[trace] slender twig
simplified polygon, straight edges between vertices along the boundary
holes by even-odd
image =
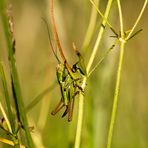
[[[99,45],[103,35],[104,31],[104,27],[101,27],[99,33],[94,47],[91,55],[87,66],[87,70],[88,74],[89,72],[94,60],[98,50]],[[107,20],[110,10],[112,3],[113,0],[109,0],[107,6],[104,16],[104,18],[102,24],[104,26],[106,26],[107,22]]]
[[[78,114],[77,127],[75,141],[75,148],[79,148],[80,146],[81,137],[82,129],[83,114],[84,98],[84,97],[81,93],[79,96],[79,103]],[[91,55],[89,61],[87,65],[87,72],[88,74],[92,65],[98,50],[98,48],[100,44],[100,42],[102,38],[104,31],[104,27],[101,27],[99,32],[98,35],[96,42]],[[103,20],[102,24],[105,26],[107,22],[108,21],[106,21],[109,15],[109,14],[113,0],[109,0],[105,11],[105,16],[104,14],[105,18]],[[86,76],[83,80],[83,86],[85,89],[87,79]]]
[[[23,101],[23,99],[22,95],[19,81],[18,74],[17,70],[16,65],[14,54],[15,48],[14,50],[15,46],[15,41],[11,39],[13,39],[14,38],[10,36],[10,34],[9,29],[8,29],[11,24],[10,23],[12,23],[10,19],[9,21],[9,27],[8,24],[8,18],[6,17],[5,10],[6,6],[5,8],[5,2],[6,1],[2,0],[0,4],[1,4],[1,14],[3,26],[6,39],[7,44],[8,54],[9,58],[8,56],[11,72],[12,78],[14,83],[14,87],[16,95],[17,100],[17,104],[19,111],[19,113],[22,125],[23,125],[25,132],[26,139],[27,143],[27,146],[30,148],[34,148],[33,143],[29,129],[28,124],[27,115],[26,117],[25,109]]]
[[[117,0],[119,15],[120,21],[121,37],[119,38],[120,42],[120,54],[118,67],[117,72],[117,76],[116,80],[115,91],[114,95],[112,111],[111,115],[111,119],[109,127],[108,137],[107,142],[107,148],[111,148],[112,141],[113,135],[114,126],[116,118],[118,103],[118,99],[120,86],[121,76],[122,66],[123,64],[124,50],[126,42],[132,35],[132,33],[134,30],[142,15],[146,6],[147,2],[146,0],[145,2],[142,9],[140,14],[133,27],[127,37],[124,36],[123,19],[121,7],[120,0]]]
[[[114,32],[114,30],[112,26],[108,20],[99,9],[93,0],[89,0],[92,4],[96,10],[103,20],[106,20],[106,24],[112,29],[113,29]]]
[[[119,13],[120,24],[121,38],[124,38],[124,32],[123,19],[122,11],[121,7],[120,0],[117,0],[118,9]]]
[[[12,132],[11,125],[8,118],[6,113],[3,107],[1,101],[0,104],[0,109],[4,118],[6,121],[9,131]]]
[[[15,143],[13,141],[0,137],[0,142],[2,142],[11,146],[15,147]],[[19,148],[27,148],[23,145],[21,143]]]
[[[26,111],[29,112],[32,108],[33,110],[33,106],[34,108],[41,100],[45,95],[53,89],[55,88],[56,84],[56,82],[53,82],[53,84],[47,88],[38,95],[33,99],[30,100],[32,100],[30,104],[26,107]]]
[[[81,137],[82,129],[83,117],[84,103],[84,97],[81,93],[79,96],[79,100],[78,113],[77,124],[76,133],[75,140],[75,144],[74,148],[79,148],[80,146]],[[86,83],[87,79],[86,76],[83,80],[82,88],[85,88]]]
[[[106,57],[110,52],[119,42],[118,38],[117,38],[114,44],[107,50],[105,52],[101,58],[94,67],[95,68],[92,68],[88,75],[89,78],[90,76],[99,66],[104,60]]]
[[[118,102],[119,91],[120,87],[121,75],[122,66],[123,62],[124,52],[124,47],[126,42],[124,40],[124,34],[123,19],[121,7],[120,0],[117,0],[119,15],[120,21],[121,37],[120,42],[121,40],[120,44],[121,42],[120,47],[120,54],[118,67],[117,72],[116,82],[114,95],[113,104],[111,116],[111,120],[110,122],[108,135],[107,144],[107,148],[111,148],[112,139],[113,135],[114,126],[117,112]]]
[[[3,138],[0,137],[0,142],[2,142],[9,145],[14,146],[16,145],[14,144],[13,141]]]
[[[120,54],[118,67],[117,74],[116,83],[114,97],[113,106],[112,108],[111,119],[109,127],[108,137],[107,142],[107,148],[111,148],[112,139],[114,126],[116,117],[117,109],[118,102],[119,90],[120,84],[121,74],[123,59],[124,51],[124,47],[125,43],[123,41],[120,46]]]
[[[137,19],[134,24],[130,32],[126,38],[127,41],[132,35],[132,34],[140,20],[144,12],[148,2],[148,0],[145,0],[145,1],[141,10],[141,12],[140,12],[138,17],[137,18]]]
[[[86,32],[85,38],[83,43],[82,50],[86,50],[92,38],[92,37],[95,27],[97,15],[97,11],[95,10],[93,6],[92,6],[90,18],[89,24]],[[98,3],[99,1],[100,0],[95,0],[95,3]]]
[[[4,90],[5,100],[6,100],[7,112],[10,123],[8,122],[7,122],[10,132],[14,132],[15,130],[15,128],[13,116],[11,108],[11,104],[9,95],[8,90],[6,79],[4,71],[3,64],[4,63],[0,62],[0,74],[2,81]]]

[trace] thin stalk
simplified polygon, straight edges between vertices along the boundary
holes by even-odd
[[[45,95],[53,89],[55,88],[56,84],[56,82],[53,82],[53,84],[47,88],[33,99],[30,100],[32,100],[30,104],[26,107],[26,111],[29,112],[32,108],[33,110],[33,106],[34,108],[41,100]]]
[[[12,45],[12,41],[10,37],[10,33],[8,29],[8,18],[6,17],[5,10],[6,6],[5,8],[5,2],[6,1],[2,0],[0,4],[2,21],[5,35],[7,44],[8,54],[9,58],[8,56],[11,72],[11,73],[14,84],[15,93],[16,93],[17,102],[16,106],[17,105],[19,110],[18,110],[21,120],[23,126],[25,131],[26,140],[27,142],[27,146],[30,148],[34,148],[33,143],[29,129],[28,124],[27,115],[26,117],[25,109],[22,96],[20,85],[19,81],[18,74],[16,66],[16,64],[14,56],[14,49],[13,51],[14,47]]]
[[[121,76],[122,67],[124,54],[124,47],[126,42],[125,42],[124,38],[124,34],[123,19],[121,7],[120,0],[117,0],[118,9],[119,13],[120,25],[121,32],[120,47],[120,54],[118,67],[117,72],[116,83],[115,87],[115,91],[114,95],[113,104],[111,116],[111,120],[110,122],[108,135],[107,144],[107,148],[111,148],[113,134],[114,126],[116,118],[118,103],[118,99],[120,86]]]
[[[87,50],[86,49],[88,46],[92,38],[92,37],[95,27],[97,15],[97,12],[93,6],[92,7],[90,18],[89,24],[87,29],[85,37],[82,48],[83,50]],[[99,3],[99,0],[95,0],[95,3]]]
[[[111,115],[111,119],[109,127],[108,137],[107,142],[107,148],[111,148],[112,139],[113,135],[113,131],[116,117],[117,111],[118,101],[119,91],[120,85],[121,73],[123,60],[124,52],[124,48],[125,44],[123,41],[120,46],[120,54],[118,67],[117,74],[116,83],[114,97],[113,106]]]
[[[1,142],[14,147],[16,148],[15,143],[13,141],[0,137],[0,142]],[[26,148],[24,145],[20,144],[20,147],[17,148]]]
[[[143,14],[148,2],[148,0],[145,0],[145,1],[142,8],[140,13],[138,17],[137,18],[137,19],[134,24],[130,32],[126,38],[127,41],[131,36],[136,27],[140,20]]]
[[[83,116],[84,104],[84,94],[83,96],[80,92],[79,99],[78,114],[77,123],[76,134],[75,139],[75,143],[74,148],[80,148],[81,135],[82,131]],[[86,83],[87,79],[86,76],[83,80],[82,88],[85,88]]]
[[[0,75],[2,80],[4,91],[5,98],[7,109],[8,118],[10,122],[11,123],[7,123],[9,128],[10,132],[14,133],[15,129],[15,126],[12,112],[11,107],[10,97],[8,91],[7,83],[4,71],[3,64],[4,63],[0,62]]]
[[[121,6],[120,0],[117,0],[117,4],[119,13],[120,24],[121,38],[124,38],[124,31],[123,22],[123,18]]]
[[[0,138],[0,142],[1,142],[11,145],[9,144],[13,144],[14,148],[19,148],[19,145],[17,139],[16,141],[17,136],[15,137],[11,137],[13,141],[11,141],[7,139],[4,138]],[[0,109],[4,118],[6,122],[8,127],[8,131],[6,130],[7,133],[9,131],[11,134],[12,132],[11,125],[8,118],[6,113],[3,107],[1,101],[0,104]],[[5,131],[5,130],[4,129],[4,131]],[[12,133],[12,135],[13,135],[13,134]]]
[[[100,65],[111,51],[119,42],[119,41],[117,38],[115,42],[108,50],[106,50],[104,54],[94,67],[95,68],[92,68],[88,75],[89,78],[90,76]]]
[[[122,67],[124,54],[124,49],[126,42],[131,36],[134,30],[141,18],[146,6],[147,2],[147,0],[146,0],[138,17],[133,27],[130,32],[126,38],[124,37],[123,20],[121,7],[120,0],[117,0],[118,7],[119,13],[120,22],[121,34],[121,38],[119,39],[121,44],[120,45],[120,54],[118,67],[117,74],[115,90],[113,102],[113,106],[111,115],[111,119],[109,127],[108,137],[107,142],[107,148],[111,148],[113,133],[114,126],[116,118],[118,103],[118,99],[120,86],[121,76]]]
[[[0,109],[4,118],[6,121],[9,131],[12,132],[11,126],[9,120],[5,111],[3,107],[1,101],[0,104]]]
[[[75,142],[75,146],[73,147],[78,148],[80,147],[81,135],[82,131],[83,115],[84,101],[84,97],[81,93],[79,96],[79,100],[78,115],[77,126],[76,133]],[[96,42],[91,55],[89,61],[87,65],[87,72],[88,74],[93,63],[95,57],[97,53],[99,45],[100,45],[100,42],[102,38],[104,31],[104,27],[101,27],[99,32],[98,35]],[[102,24],[105,26],[107,22],[106,19],[108,18],[111,7],[113,0],[109,0],[105,11],[105,18],[103,18],[103,20]],[[83,83],[82,88],[85,88],[87,79],[87,78],[86,76],[83,80]]]
[[[13,141],[3,138],[0,137],[0,142],[2,142],[9,145],[14,146],[16,145],[14,144]]]
[[[108,20],[99,9],[93,0],[89,0],[92,4],[98,13],[102,18],[102,19],[106,20],[106,24],[111,28],[113,28],[109,21]]]
[[[96,42],[91,55],[87,66],[87,70],[88,74],[89,72],[94,60],[98,50],[98,48],[100,44],[100,42],[102,38],[104,31],[104,27],[101,27],[99,32],[98,35]],[[108,18],[111,7],[113,0],[109,0],[107,6],[104,16],[103,20],[102,25],[106,26],[107,22],[107,18]]]

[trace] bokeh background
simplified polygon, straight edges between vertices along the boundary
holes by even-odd
[[[32,134],[34,140],[37,148],[72,148],[74,144],[77,117],[78,99],[76,99],[75,104],[73,120],[71,123],[67,123],[67,118],[61,118],[62,112],[59,113],[55,116],[51,116],[50,113],[54,108],[60,99],[60,91],[57,83],[55,70],[57,63],[56,59],[52,53],[49,45],[46,27],[41,18],[45,18],[49,24],[49,0],[12,0],[14,23],[15,23],[16,57],[17,65],[25,106],[27,107],[31,102],[35,98],[46,89],[53,86],[52,90],[48,91],[40,100],[38,104],[37,104],[28,111],[29,124],[35,128]],[[114,130],[112,148],[148,148],[148,105],[147,101],[148,97],[148,20],[148,10],[147,8],[136,30],[143,28],[143,31],[132,39],[126,44],[122,74],[117,117]],[[119,53],[118,45],[106,58],[103,63],[99,66],[89,79],[85,96],[84,115],[81,144],[81,148],[106,148],[106,143],[114,92]],[[64,52],[70,64],[73,64],[77,59],[72,48],[72,42],[75,42],[77,48],[81,50],[84,45],[84,41],[89,23],[92,5],[88,0],[54,0],[54,7],[56,23],[61,42],[64,49]],[[123,0],[122,2],[125,30],[131,29],[140,11],[144,1]],[[85,62],[87,63],[98,33],[101,19],[99,15],[97,15],[94,31],[89,44],[84,47],[82,53],[85,58]],[[107,27],[99,50],[93,65],[95,65],[104,51],[108,49],[114,42],[114,38],[108,37],[114,34]],[[0,19],[0,57],[5,63],[7,76],[9,72],[7,60],[6,44],[3,30]],[[119,20],[116,1],[114,1],[109,19],[115,30],[119,32]],[[100,0],[99,4],[100,9],[104,12],[107,1]],[[56,44],[52,33],[51,34],[52,41],[56,49]],[[0,148],[10,147],[0,143]],[[4,99],[2,94],[0,91],[0,99]],[[52,32],[52,28],[50,26],[50,31]]]

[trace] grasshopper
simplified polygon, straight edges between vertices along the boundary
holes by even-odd
[[[53,9],[53,0],[50,0],[50,16],[53,28],[53,31],[54,35],[57,45],[59,52],[63,61],[63,62],[60,61],[55,51],[50,38],[50,35],[47,22],[44,20],[47,26],[49,40],[52,51],[58,62],[58,64],[56,68],[56,74],[58,83],[60,88],[61,94],[61,98],[59,102],[55,108],[51,113],[53,115],[54,115],[60,111],[64,106],[65,108],[65,110],[62,116],[63,117],[67,115],[68,113],[68,121],[71,121],[72,119],[74,104],[75,99],[76,95],[80,93],[84,93],[84,91],[81,86],[81,83],[83,78],[86,74],[86,70],[83,57],[73,44],[73,47],[77,56],[78,56],[78,61],[71,67],[67,61],[67,60],[63,52],[63,51],[59,38],[56,27],[54,18]]]

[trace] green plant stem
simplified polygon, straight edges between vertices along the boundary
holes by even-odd
[[[75,144],[74,148],[79,148],[80,147],[80,143],[82,130],[83,115],[83,109],[84,111],[83,107],[84,109],[84,97],[81,93],[79,96],[79,100],[78,113],[77,126],[75,140]],[[86,83],[87,79],[86,76],[83,80],[82,88],[85,88]]]
[[[78,148],[80,147],[81,136],[82,130],[83,112],[84,100],[84,97],[81,93],[79,96],[79,102],[78,115],[77,126],[76,133],[75,142],[75,146],[73,147]],[[104,31],[104,27],[101,27],[99,32],[98,35],[96,42],[91,55],[89,61],[87,65],[87,72],[88,74],[93,63],[95,57],[97,53],[99,45],[100,45],[100,42],[102,38]],[[109,0],[105,11],[105,18],[103,18],[103,20],[102,24],[105,26],[107,22],[108,21],[106,21],[109,15],[109,14],[113,0]],[[82,88],[85,88],[86,86],[87,78],[86,76],[83,80],[83,83]]]
[[[96,42],[91,55],[87,66],[87,70],[88,74],[89,72],[94,60],[98,50],[98,48],[100,44],[100,42],[102,38],[104,31],[104,27],[101,27],[99,32],[98,35]],[[107,6],[103,20],[102,25],[105,26],[106,26],[107,21],[107,17],[108,18],[112,3],[113,0],[109,0]]]
[[[0,142],[4,143],[11,146],[15,147],[14,143],[13,142],[13,141],[3,138],[0,137]]]
[[[34,108],[41,100],[45,95],[53,89],[54,89],[57,84],[55,80],[52,85],[47,88],[33,99],[30,100],[32,100],[30,104],[26,107],[26,111],[29,112],[32,108],[33,110],[33,106]]]
[[[110,49],[109,47],[109,49],[105,51],[104,55],[102,57],[97,63],[91,70],[88,74],[88,77],[90,77],[90,76],[99,66],[104,60],[114,47],[115,46],[119,43],[119,40],[117,38],[115,42],[113,47],[112,45]]]
[[[9,27],[8,28],[8,23],[6,15],[4,12],[5,12],[5,1],[3,0],[1,0],[0,4],[2,21],[5,35],[8,48],[7,47],[8,51],[8,54],[9,58],[8,56],[10,67],[11,73],[14,84],[15,93],[16,93],[17,102],[16,106],[17,105],[19,110],[18,110],[23,127],[24,127],[27,144],[27,147],[32,148],[34,147],[33,144],[32,138],[29,130],[28,123],[25,111],[25,109],[22,96],[21,91],[20,85],[19,82],[18,73],[17,71],[15,59],[13,53],[14,55],[13,50],[12,41],[10,37],[10,34],[8,29]]]
[[[14,146],[15,148],[19,148],[19,145],[17,140],[15,139],[18,137],[12,137],[12,140],[14,141],[7,140],[9,139],[1,138],[0,137],[0,142],[1,142]],[[11,125],[8,118],[6,113],[3,107],[1,101],[0,104],[0,109],[5,120],[7,124],[9,132],[12,133]],[[4,129],[4,131],[5,131],[5,130]],[[7,132],[7,131],[6,130],[6,132]]]
[[[131,36],[136,27],[140,20],[144,12],[148,2],[148,0],[145,0],[145,1],[141,10],[141,12],[140,12],[138,17],[137,18],[137,19],[134,24],[130,32],[126,38],[127,41]]]
[[[0,100],[0,109],[4,118],[6,121],[8,128],[10,131],[11,132],[12,132],[10,123],[8,117],[7,119],[7,115],[5,111],[1,102]]]
[[[92,7],[90,18],[89,24],[87,29],[85,37],[82,48],[83,51],[86,50],[89,45],[90,41],[91,41],[92,37],[95,27],[97,15],[97,12],[93,6]],[[99,0],[95,0],[95,3],[99,3]]]
[[[117,0],[117,4],[119,13],[120,25],[121,36],[122,40],[124,37],[124,33],[123,20],[122,11],[121,7],[120,0]]]
[[[110,23],[106,17],[105,19],[105,17],[101,11],[99,9],[93,0],[89,0],[96,10],[101,17],[102,19],[106,20],[106,24],[111,28],[113,29],[112,25]]]
[[[113,132],[113,130],[115,122],[117,110],[118,101],[119,91],[120,84],[121,74],[123,60],[124,52],[124,47],[125,43],[123,41],[120,46],[120,52],[119,63],[117,72],[117,76],[115,89],[114,98],[112,111],[111,115],[111,119],[109,128],[108,137],[107,144],[107,148],[110,148],[111,147]]]
[[[121,34],[121,38],[119,39],[121,44],[120,45],[120,54],[118,67],[117,74],[115,90],[114,97],[113,106],[111,115],[111,119],[109,127],[108,137],[107,142],[107,148],[111,148],[113,133],[114,126],[116,118],[118,103],[118,99],[120,86],[121,74],[122,67],[124,54],[124,49],[126,41],[130,38],[135,28],[140,20],[145,9],[147,4],[147,0],[146,0],[138,17],[137,20],[136,20],[134,25],[127,37],[124,37],[124,34],[123,19],[121,7],[120,0],[117,0],[118,7],[119,13],[120,22]]]
[[[120,41],[120,53],[119,62],[118,66],[117,73],[116,83],[114,96],[113,103],[112,111],[111,115],[111,119],[109,127],[108,137],[107,142],[107,148],[111,148],[112,139],[113,135],[114,126],[116,118],[118,103],[118,99],[120,86],[121,76],[122,67],[124,54],[124,47],[126,42],[125,42],[124,38],[124,34],[123,19],[121,7],[120,0],[117,0],[118,9],[119,13],[120,24],[121,34],[121,38],[119,39]]]
[[[9,122],[7,123],[9,128],[10,132],[14,133],[15,129],[15,126],[12,112],[11,108],[11,104],[9,95],[8,90],[7,83],[4,71],[3,64],[4,63],[0,62],[0,74],[2,81],[4,90],[5,100],[6,100],[7,112],[10,123]]]

